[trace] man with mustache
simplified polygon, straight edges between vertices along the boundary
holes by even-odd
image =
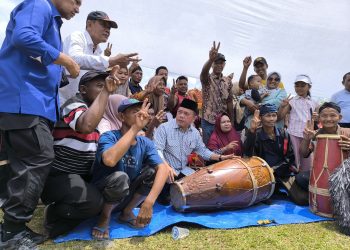
[[[88,14],[86,22],[86,28],[85,32],[77,31],[71,34],[65,39],[64,44],[63,51],[72,57],[80,66],[83,69],[77,79],[69,79],[69,84],[66,86],[61,86],[60,91],[60,99],[61,105],[70,98],[74,96],[78,91],[78,87],[81,76],[89,70],[95,70],[104,71],[108,68],[117,65],[123,65],[125,66],[134,61],[136,62],[140,60],[134,57],[138,53],[120,54],[109,56],[105,55],[99,44],[102,43],[106,43],[110,35],[111,28],[117,29],[118,27],[117,23],[109,18],[109,17],[104,11],[94,11]],[[108,46],[109,51],[112,46]]]

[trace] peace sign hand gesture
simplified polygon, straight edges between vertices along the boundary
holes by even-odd
[[[251,56],[246,56],[248,57],[245,57],[244,61],[243,59],[243,64],[244,68],[248,69],[252,62],[252,60]]]
[[[121,83],[119,79],[116,76],[116,72],[121,68],[117,65],[112,68],[112,69],[109,76],[105,79],[105,84],[104,88],[109,94],[113,94]]]
[[[112,51],[112,43],[109,43],[108,41],[107,47],[104,51],[104,55],[109,57],[110,55],[111,57]]]
[[[210,49],[209,54],[209,60],[212,62],[214,62],[218,53],[218,51],[220,47],[220,41],[216,47],[216,44],[214,40],[213,42],[213,47]]]
[[[291,97],[291,94],[289,94],[286,99],[282,100],[282,103],[280,105],[281,108],[284,108],[288,106],[290,101],[293,97]]]
[[[136,113],[136,120],[134,125],[133,126],[139,131],[145,127],[148,124],[149,120],[149,115],[148,111],[151,104],[151,103],[148,102],[148,98],[146,98],[143,102],[143,103],[140,110]]]
[[[307,140],[311,140],[315,137],[316,133],[316,131],[314,129],[314,123],[313,119],[307,121],[306,126],[303,132],[303,138]]]
[[[173,84],[171,90],[171,94],[175,94],[177,92],[176,83],[175,79],[173,79]]]
[[[260,126],[261,126],[260,112],[259,110],[255,110],[254,113],[253,117],[250,124],[250,131],[251,133],[255,133],[257,128]]]

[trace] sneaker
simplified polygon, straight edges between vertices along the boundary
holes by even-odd
[[[0,237],[0,249],[7,250],[39,250],[39,249],[36,244],[31,237],[31,236],[27,230],[23,230],[10,239],[6,241],[2,241],[2,237]]]

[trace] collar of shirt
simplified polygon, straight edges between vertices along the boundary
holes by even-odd
[[[224,77],[222,73],[218,76],[216,74],[212,73],[211,72],[210,76],[212,79],[217,80],[223,80]]]
[[[53,4],[51,0],[47,0],[47,1],[50,5],[52,10],[52,14],[54,18],[58,21],[59,26],[60,28],[63,23],[61,15],[58,11],[56,7]]]
[[[267,140],[271,140],[271,139],[263,129],[261,129],[260,138],[260,139],[265,141]],[[279,130],[275,127],[274,126],[275,134],[276,138],[280,136],[280,134]]]
[[[179,126],[176,121],[176,119],[175,117],[172,121],[172,128],[177,129],[183,131]],[[190,127],[185,131],[184,132],[190,131],[191,133],[192,131],[193,127],[191,124]]]
[[[310,100],[312,98],[309,96],[305,97],[305,98],[301,96],[298,95],[293,98],[298,99],[306,99]]]
[[[86,39],[87,43],[87,44],[91,49],[93,52],[94,44],[91,37],[89,33],[85,30],[84,35]],[[99,45],[97,45],[95,51],[94,49],[94,54],[98,54],[98,55],[102,53],[102,50]]]

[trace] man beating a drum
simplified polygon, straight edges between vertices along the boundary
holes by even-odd
[[[198,107],[196,102],[188,99],[184,99],[177,111],[176,118],[160,125],[158,129],[156,130],[154,139],[159,154],[173,169],[174,179],[178,179],[184,176],[192,174],[195,171],[187,166],[188,156],[193,152],[195,152],[205,160],[219,161],[229,159],[236,157],[234,154],[226,155],[220,155],[213,152],[206,148],[198,130],[192,125],[198,113]],[[165,204],[170,201],[169,192],[169,185],[166,185],[161,195],[162,199],[160,202]]]
[[[283,130],[275,127],[277,120],[277,107],[273,104],[264,104],[257,110],[254,113],[253,119],[251,121],[250,128],[246,134],[246,139],[244,143],[244,155],[250,157],[254,155],[263,158],[269,165],[273,169],[277,184],[284,186],[287,190],[292,200],[299,205],[306,205],[308,202],[308,192],[304,190],[297,184],[296,179],[297,177],[292,175],[291,169],[294,164],[294,157],[292,145],[288,134]]]
[[[321,127],[319,130],[315,131],[312,124],[314,124],[313,121],[309,121],[304,131],[304,137],[301,143],[300,151],[303,157],[307,157],[314,151],[315,145],[313,142],[317,135],[324,134],[333,134],[340,135],[341,139],[338,143],[343,151],[350,151],[350,128],[344,128],[340,127],[338,123],[342,118],[341,111],[340,107],[336,104],[332,102],[325,102],[319,109],[319,122],[321,123]],[[310,171],[305,172],[303,178],[304,180],[302,185],[306,187],[308,186]]]

